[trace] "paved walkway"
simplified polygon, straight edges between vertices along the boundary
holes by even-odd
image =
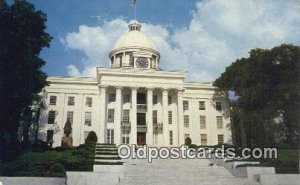
[[[209,166],[210,161],[206,159],[155,159],[152,163],[148,163],[145,159],[136,159],[135,161],[131,159],[132,160],[125,160],[124,169],[124,177],[120,179],[119,185],[174,185],[242,185],[246,183],[247,179],[245,178],[240,178],[232,176],[225,168],[218,166]]]

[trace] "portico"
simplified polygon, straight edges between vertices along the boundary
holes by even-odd
[[[108,100],[109,96],[109,93],[116,97],[114,102],[108,102],[110,108],[114,108],[114,123],[107,123],[108,111],[103,106],[100,110],[100,115],[106,119],[101,118],[101,125],[113,124],[114,132],[114,143],[119,145],[123,143],[128,144],[136,144],[141,145],[146,144],[151,146],[159,144],[154,142],[154,137],[162,137],[163,141],[161,141],[163,145],[170,145],[170,140],[169,131],[173,131],[173,138],[172,145],[179,145],[179,140],[178,131],[179,125],[183,122],[183,118],[182,114],[177,114],[182,106],[182,95],[183,89],[156,87],[152,86],[147,88],[135,86],[131,87],[127,86],[117,86],[99,85],[100,99]],[[130,92],[130,102],[124,102],[124,96],[128,96],[127,92]],[[107,126],[100,128],[103,135],[107,135]],[[122,138],[125,133],[129,133],[128,135],[129,139],[126,141]],[[108,142],[106,137],[104,137],[103,143]],[[128,110],[130,116],[124,115],[124,112],[126,115]],[[172,111],[172,118],[169,116]],[[155,112],[155,116],[153,116],[153,112]],[[155,96],[155,103],[153,100]]]

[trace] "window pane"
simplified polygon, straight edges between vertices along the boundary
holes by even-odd
[[[206,127],[206,116],[200,116],[200,129],[205,129]]]
[[[90,97],[86,97],[86,106],[91,107],[92,107],[92,98]]]
[[[91,112],[85,112],[85,125],[90,126],[91,126]]]
[[[169,131],[169,144],[172,145],[173,145],[173,132],[171,131]]]
[[[189,108],[189,102],[187,101],[183,101],[183,110],[188,110]]]
[[[218,144],[223,144],[224,142],[224,137],[221,133],[219,136],[218,134]]]
[[[205,101],[199,101],[199,110],[205,110],[206,109],[205,105]]]
[[[200,135],[201,141],[201,145],[205,146],[206,144],[207,146],[207,135],[206,134],[202,134]]]
[[[130,119],[130,115],[129,117],[130,114],[130,111],[128,110],[123,110],[123,122],[128,123],[129,123]]]
[[[157,95],[153,95],[153,105],[157,104],[158,100],[157,99]]]
[[[172,96],[168,96],[168,104],[171,104],[172,102]]]
[[[128,94],[124,94],[123,97],[123,103],[129,103],[130,101],[130,95]]]
[[[49,111],[48,116],[48,124],[54,124],[55,120],[55,111]]]
[[[169,111],[168,114],[168,120],[169,124],[172,124],[172,111]]]
[[[57,97],[55,96],[50,96],[50,105],[56,105]]]
[[[187,127],[188,129],[189,125],[189,116],[188,115],[184,115],[184,127]]]
[[[217,128],[223,128],[223,117],[221,116],[216,116],[217,126]]]
[[[153,123],[156,124],[157,122],[157,111],[155,109],[153,112]]]
[[[108,109],[108,122],[114,122],[114,109]]]
[[[75,97],[73,97],[69,96],[68,99],[68,105],[70,106],[74,106],[75,102]]]
[[[111,102],[115,102],[115,98],[116,98],[115,94],[109,94],[109,100],[107,101]]]

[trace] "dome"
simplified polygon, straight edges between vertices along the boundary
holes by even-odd
[[[136,47],[143,48],[147,48],[151,49],[156,50],[156,48],[153,42],[150,38],[140,31],[141,25],[136,23],[134,23],[129,25],[129,29],[130,31],[119,38],[114,47],[113,50],[124,48],[131,48]]]

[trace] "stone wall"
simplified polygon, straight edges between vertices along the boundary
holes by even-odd
[[[0,183],[1,181],[3,185],[66,185],[66,179],[64,178],[56,178],[38,177],[0,177]]]

